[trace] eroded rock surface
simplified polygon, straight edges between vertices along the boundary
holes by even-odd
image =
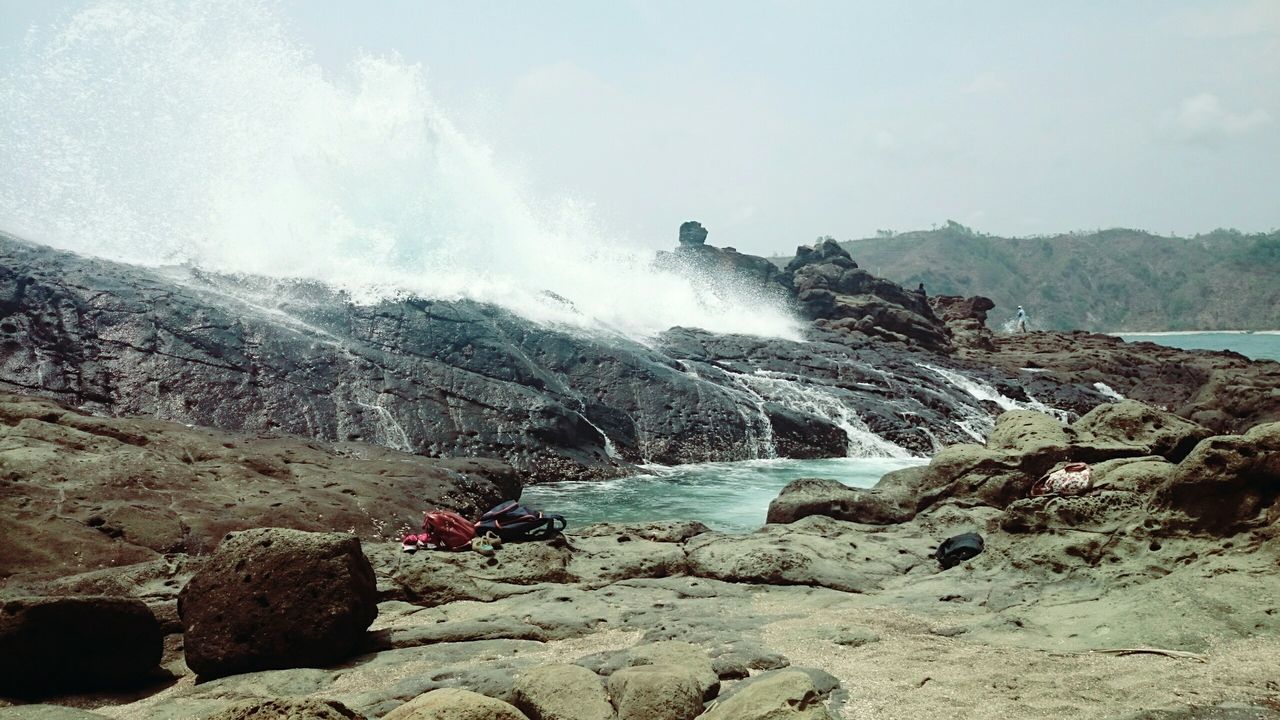
[[[794,290],[803,313],[823,328],[922,347],[936,351],[951,351],[951,331],[933,312],[924,293],[905,289],[895,283],[875,276],[858,266],[852,257],[833,240],[828,239],[810,248],[798,248],[796,257],[785,268],[785,276]]]
[[[182,621],[186,664],[199,676],[210,678],[265,669],[330,665],[349,656],[359,646],[365,631],[377,616],[375,576],[357,538],[344,534],[307,533],[294,530],[273,528],[242,531],[229,537],[180,592],[178,610]]]
[[[1209,430],[1164,411],[1130,401],[1102,406],[1069,425],[1041,412],[1014,410],[1000,415],[985,444],[956,444],[939,451],[927,466],[902,469],[887,474],[871,489],[850,488],[832,480],[804,479],[791,482],[769,506],[770,522],[791,522],[811,514],[879,525],[906,522],[922,511],[944,502],[1002,508],[1027,496],[1034,482],[1046,473],[1073,461],[1098,464],[1096,485],[1121,490],[1149,490],[1164,483],[1165,466],[1172,467],[1210,434]],[[1144,459],[1157,464],[1135,465]]]
[[[498,461],[466,458],[430,459],[367,445],[329,445],[295,438],[244,436],[146,419],[94,417],[40,398],[0,393],[0,535],[0,585],[83,573],[109,566],[137,564],[179,554],[194,556],[210,553],[228,532],[263,526],[280,526],[319,532],[346,531],[368,540],[396,537],[402,527],[417,527],[424,509],[440,506],[473,515],[518,494],[520,484],[512,468]]]

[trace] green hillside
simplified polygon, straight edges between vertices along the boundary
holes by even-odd
[[[1237,329],[1270,330],[1280,328],[1280,233],[1247,234],[1225,229],[1189,238],[1160,236],[1137,230],[1116,229],[1033,238],[1005,238],[982,234],[950,221],[943,228],[841,242],[863,268],[911,288],[923,281],[929,294],[986,295],[997,303],[989,324],[996,328],[1011,317],[1020,303],[1027,309],[1033,329],[1111,331],[1216,330]],[[789,258],[776,258],[783,266]]]

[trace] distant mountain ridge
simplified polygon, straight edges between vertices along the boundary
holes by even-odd
[[[1168,237],[1131,229],[1110,229],[1087,233],[1069,233],[1048,237],[1008,238],[982,234],[953,221],[940,228],[841,242],[863,269],[908,287],[923,283],[930,294],[989,296],[997,305],[990,318],[993,329],[1012,318],[1018,305],[1026,307],[1033,329],[1109,331],[1270,330],[1280,328],[1280,232],[1248,234],[1226,229],[1191,237]],[[771,258],[784,266],[789,257]]]

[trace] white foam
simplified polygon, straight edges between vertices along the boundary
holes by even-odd
[[[941,377],[949,383],[977,400],[993,403],[1004,411],[1022,409],[1038,411],[1052,416],[1064,423],[1069,420],[1069,414],[1065,411],[1046,405],[1028,394],[1028,401],[1022,402],[1004,395],[993,386],[980,380],[928,364],[917,364],[917,366],[927,369]],[[979,442],[983,442],[995,425],[995,419],[979,406],[963,406],[964,416],[959,420],[953,421],[958,428]]]
[[[652,253],[610,240],[582,201],[537,201],[517,184],[484,144],[454,125],[429,94],[423,67],[392,57],[356,56],[342,76],[326,75],[267,0],[100,0],[48,35],[32,35],[11,75],[0,79],[0,163],[7,175],[0,187],[0,226],[30,239],[83,253],[148,265],[185,262],[216,271],[318,279],[346,289],[361,303],[408,293],[443,299],[470,298],[500,304],[539,322],[612,329],[640,338],[679,324],[727,332],[798,338],[798,324],[788,312],[748,290],[696,282],[651,268]]]
[[[755,395],[761,399],[761,409],[765,400],[776,402],[785,407],[828,420],[841,429],[847,437],[846,456],[858,458],[907,458],[912,456],[911,452],[875,434],[856,413],[828,388],[811,382],[805,382],[801,377],[773,371],[757,370],[752,375],[735,375],[740,382],[750,387]]]
[[[1092,384],[1096,390],[1103,395],[1117,401],[1122,401],[1126,399],[1123,395],[1106,384],[1102,382],[1096,382]]]

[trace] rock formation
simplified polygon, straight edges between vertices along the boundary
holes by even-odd
[[[330,700],[273,698],[243,702],[209,716],[202,720],[366,720],[364,715],[351,710],[341,703]]]
[[[679,229],[679,245],[683,246],[694,245],[704,245],[709,232],[698,221],[687,221],[682,223]]]
[[[874,276],[864,270],[833,240],[828,239],[810,248],[799,247],[795,258],[787,265],[784,275],[805,315],[822,327],[846,333],[856,333],[884,340],[919,346],[936,352],[947,352],[951,350],[950,331],[934,314],[924,293],[906,290],[897,284]]]
[[[510,462],[528,482],[629,473],[633,463],[735,460],[790,452],[802,457],[842,454],[854,438],[832,443],[860,422],[888,441],[919,452],[966,436],[955,421],[984,411],[969,394],[923,365],[960,370],[938,354],[813,327],[810,342],[728,335],[678,327],[645,344],[541,327],[492,305],[412,299],[360,306],[331,289],[308,283],[222,276],[185,269],[152,270],[89,259],[0,237],[0,297],[5,298],[0,326],[0,389],[44,395],[100,415],[138,414],[237,432],[294,434],[331,442],[364,441],[427,456],[494,457]],[[1081,412],[1104,399],[1092,388],[1067,385],[1053,388],[1075,397]],[[995,381],[1015,389],[1021,380],[1007,374]]]
[[[989,352],[995,350],[993,334],[986,326],[987,312],[995,307],[994,302],[984,296],[967,297],[945,296],[929,296],[928,301],[933,311],[951,331],[953,342],[960,356],[964,356],[971,350],[985,351]]]
[[[1162,355],[1091,335],[997,338],[992,353],[980,341],[980,303],[939,313],[971,334],[941,330],[923,295],[881,285],[842,255],[818,245],[788,277],[805,281],[815,307],[880,317],[872,328],[819,317],[804,343],[673,329],[646,346],[539,330],[495,307],[414,300],[357,307],[329,289],[176,270],[141,271],[0,240],[0,382],[100,413],[95,415],[26,396],[0,395],[0,523],[4,530],[0,589],[17,610],[0,615],[0,644],[21,636],[31,608],[111,604],[150,621],[137,637],[164,635],[159,664],[180,681],[131,695],[60,696],[83,687],[30,687],[34,696],[90,709],[0,703],[0,717],[399,718],[743,718],[920,717],[943,706],[958,715],[1050,718],[1069,712],[1130,718],[1262,715],[1274,696],[1280,523],[1280,424],[1247,425],[1276,412],[1272,366],[1224,354]],[[749,535],[718,534],[695,522],[593,525],[547,541],[505,545],[490,557],[471,552],[401,552],[388,527],[430,504],[473,509],[519,491],[510,466],[466,457],[429,458],[348,441],[360,438],[425,454],[499,454],[530,479],[626,472],[628,462],[838,454],[855,442],[892,442],[925,453],[946,442],[929,465],[891,473],[868,491],[820,478],[793,482],[770,507],[770,524]],[[1096,488],[1088,495],[1027,497],[1034,478],[1071,460],[1092,463]],[[942,571],[932,553],[948,535],[983,532],[985,552]],[[225,433],[152,420],[105,417],[139,411],[248,431],[287,431],[339,443]],[[155,641],[111,665],[135,682],[157,664]],[[1115,393],[1166,393],[1171,408],[1100,401]],[[690,227],[688,248],[705,247],[705,233]],[[1041,402],[1070,412],[1029,412]]]
[[[185,660],[192,671],[207,679],[256,670],[330,665],[348,657],[361,642],[364,632],[377,616],[375,575],[356,538],[339,533],[306,533],[290,529],[273,528],[242,531],[227,538],[178,595],[178,612],[183,624]]]
[[[1080,332],[1064,333],[1036,332],[995,336],[995,352],[972,354],[973,366],[995,368],[1005,372],[1039,376],[1040,380],[1055,384],[1105,386],[1109,392],[1161,408],[1223,434],[1237,434],[1261,423],[1280,420],[1280,405],[1274,391],[1280,384],[1280,362],[1251,360],[1231,351],[1189,351],[1143,342],[1129,343],[1113,336]]]
[[[673,252],[659,252],[655,259],[655,265],[687,276],[700,287],[729,301],[758,303],[766,300],[784,302],[790,299],[791,290],[782,273],[774,263],[762,257],[741,253],[731,247],[719,248],[705,243],[709,232],[697,221],[687,221],[680,226],[678,245]]]
[[[0,696],[21,697],[39,697],[59,692],[131,690],[153,679],[163,651],[161,628],[151,610],[140,600],[130,598],[84,596],[80,597],[20,597],[0,599]]]
[[[1220,433],[1237,433],[1264,422],[1280,420],[1280,405],[1272,391],[1280,384],[1280,362],[1254,361],[1231,351],[1190,351],[1144,342],[1129,343],[1113,336],[1081,332],[1038,332],[995,335],[985,325],[987,313],[995,305],[986,297],[965,298],[941,296],[928,300],[951,331],[957,350],[953,357],[973,371],[992,368],[1022,377],[1016,385],[1043,399],[1055,394],[1054,387],[1091,385],[1113,398],[1128,398],[1163,408]],[[1056,407],[1073,409],[1082,414],[1089,408],[1072,406],[1068,398],[1066,403],[1051,403]]]

